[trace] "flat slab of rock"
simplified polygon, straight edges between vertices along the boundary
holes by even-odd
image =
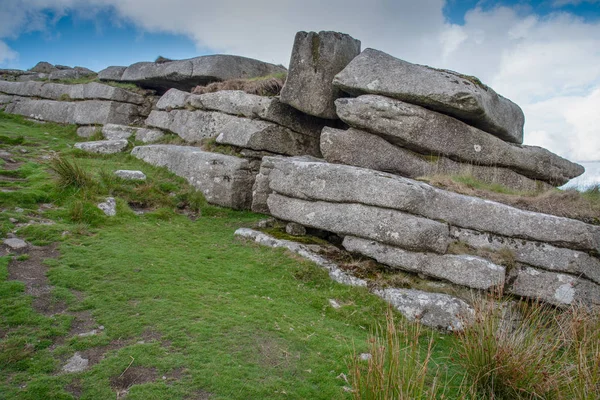
[[[328,162],[344,164],[392,173],[411,178],[416,178],[437,175],[463,175],[472,176],[480,181],[491,184],[498,184],[517,191],[536,192],[550,189],[554,187],[545,182],[532,179],[506,168],[489,166],[458,162],[443,156],[427,156],[393,144],[379,136],[368,132],[352,128],[343,130],[325,127],[321,136],[321,149],[323,156]]]
[[[554,246],[544,243],[506,237],[453,227],[450,235],[457,240],[475,249],[498,252],[503,251],[508,251],[510,256],[517,262],[547,270],[566,273],[586,278],[600,285],[600,259],[583,252]]]
[[[273,168],[269,175],[271,189],[286,196],[335,203],[358,203],[388,209],[394,209],[433,220],[446,222],[451,225],[511,237],[550,243],[557,246],[596,252],[600,252],[600,227],[587,224],[580,221],[527,211],[491,201],[438,189],[424,183],[390,174],[356,167],[334,164],[302,161],[290,159],[281,159],[274,162]],[[306,225],[300,221],[293,221]]]
[[[516,104],[501,96],[477,80],[451,71],[439,70],[425,66],[410,63],[374,49],[366,49],[333,79],[333,84],[347,93],[358,95],[369,93],[387,96],[425,107],[457,118],[507,141],[519,144],[523,142],[523,134],[524,116],[522,111]]]
[[[252,187],[255,176],[250,167],[248,160],[237,157],[222,154],[206,152],[194,147],[169,145],[148,145],[133,148],[132,155],[152,165],[165,167],[175,174],[184,178],[193,186],[202,192],[209,203],[237,209],[249,209],[252,201]]]
[[[474,316],[474,310],[464,301],[446,294],[432,293],[411,289],[403,289],[390,288],[376,290],[372,292],[391,304],[408,319],[412,321],[418,321],[424,325],[434,328],[451,331],[460,331],[471,322]]]
[[[143,181],[147,179],[146,175],[141,171],[137,170],[117,170],[116,172],[115,170],[115,175],[122,179],[129,180],[139,181]]]
[[[12,114],[18,114],[32,119],[69,124],[88,125],[113,123],[126,125],[134,123],[139,120],[141,109],[137,105],[110,101],[90,100],[70,102],[47,100],[22,100],[24,101],[14,102],[6,106],[5,112]]]
[[[351,236],[345,236],[343,246],[348,251],[361,254],[374,259],[378,262],[399,269],[415,273],[420,273],[434,278],[443,279],[456,284],[476,289],[487,290],[504,287],[505,268],[482,258],[465,255],[442,255],[427,253],[412,252],[371,240],[367,240]]]
[[[174,110],[169,112],[165,111],[153,110],[148,117],[145,122],[147,126],[158,128],[170,131],[176,134],[189,143],[200,143],[203,139],[217,137],[221,132],[220,127],[224,126],[230,120],[230,116],[218,112],[202,111]]]
[[[96,72],[84,67],[75,67],[67,69],[62,69],[53,72],[48,75],[48,79],[53,80],[67,80],[78,79],[92,76],[97,75]]]
[[[419,251],[429,251],[444,254],[449,243],[449,233],[448,226],[442,223],[393,210],[349,203],[341,204],[318,201],[308,201],[273,193],[268,196],[267,202],[271,215],[283,220],[295,222],[305,226],[329,231],[341,235],[352,235],[398,246],[407,249]],[[277,178],[272,177],[271,186]]]
[[[20,252],[26,250],[29,246],[26,241],[23,240],[19,238],[7,238],[2,241],[3,245],[7,247],[7,249],[11,251]]]
[[[293,156],[306,154],[318,157],[321,155],[320,150],[320,143],[318,138],[301,134],[276,124],[269,122],[231,116],[227,116],[229,117],[223,125],[218,127],[220,132],[216,139],[216,143],[226,144],[238,147],[260,151],[267,151],[273,153]]]
[[[104,154],[112,154],[122,152],[126,148],[128,144],[127,140],[122,139],[120,140],[106,140],[86,142],[75,143],[74,147],[83,151],[91,153]]]
[[[262,245],[275,248],[284,248],[295,253],[327,270],[331,279],[339,283],[354,286],[367,287],[367,281],[355,277],[341,270],[336,264],[329,261],[312,251],[304,245],[292,241],[277,239],[261,232],[246,228],[239,228],[233,235],[243,237],[254,241]]]
[[[381,96],[366,95],[353,99],[338,99],[336,103],[338,114],[343,121],[356,128],[365,130],[381,136],[390,142],[413,150],[421,154],[435,156],[442,155],[461,161],[478,165],[498,166],[508,168],[533,179],[543,180],[558,186],[583,173],[584,168],[540,147],[513,145],[483,131],[468,125],[454,118],[415,105]]]
[[[191,107],[197,109],[211,110],[249,118],[256,118],[272,122],[290,129],[296,132],[315,137],[319,137],[322,129],[328,122],[327,121],[304,113],[288,105],[283,103],[276,97],[268,97],[251,94],[241,91],[228,90],[211,93],[199,94],[192,94],[187,97],[185,101],[185,106]],[[174,101],[168,105],[172,108],[178,108],[174,105],[181,103]]]
[[[119,79],[114,80],[134,83],[141,87],[156,90],[161,94],[172,88],[189,91],[197,85],[204,85],[211,82],[233,79],[251,78],[265,76],[276,73],[285,72],[285,68],[253,59],[230,55],[209,55],[183,60],[170,61],[162,63],[146,62],[135,63],[125,69]]]
[[[540,270],[526,266],[514,268],[510,271],[508,278],[509,285],[508,292],[515,295],[539,300],[559,306],[565,306],[578,304],[582,304],[594,306],[600,306],[600,286],[587,280],[575,277],[575,276]]]
[[[346,34],[327,31],[318,32],[298,32],[295,37],[287,79],[281,91],[281,101],[307,114],[322,118],[337,119],[334,100],[341,96],[341,91],[332,84],[333,77],[345,68],[354,58],[360,54],[361,42]]]
[[[84,371],[88,368],[89,360],[82,357],[80,353],[76,352],[74,356],[69,359],[66,364],[62,367],[62,371],[69,373],[75,373]]]
[[[162,131],[157,129],[139,128],[136,132],[135,136],[135,140],[140,141],[144,143],[150,143],[158,141],[162,139],[166,135]]]

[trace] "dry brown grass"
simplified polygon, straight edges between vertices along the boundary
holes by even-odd
[[[240,90],[250,94],[253,94],[263,96],[274,96],[279,95],[285,81],[285,75],[274,75],[256,79],[234,79],[221,82],[214,82],[204,86],[198,86],[193,89],[191,93],[198,94],[211,93],[226,90]]]
[[[483,185],[477,185],[472,183],[459,181],[451,176],[443,176],[439,175],[420,179],[434,186],[458,193],[490,200],[502,203],[525,210],[543,213],[580,220],[592,224],[600,224],[600,196],[596,195],[597,190],[593,189],[583,193],[573,189],[563,190],[557,189],[539,193],[529,193],[503,192],[493,191]]]

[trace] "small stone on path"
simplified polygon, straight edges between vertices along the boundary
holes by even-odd
[[[138,180],[142,181],[146,180],[146,176],[142,171],[136,170],[117,170],[116,172],[115,170],[115,175],[122,179],[129,180]]]
[[[102,210],[107,216],[115,216],[116,214],[116,203],[115,198],[111,197],[108,197],[105,202],[98,204],[98,208]]]
[[[76,352],[74,356],[69,359],[66,365],[64,365],[62,369],[64,372],[71,373],[82,372],[88,368],[89,360],[82,357],[79,352]]]

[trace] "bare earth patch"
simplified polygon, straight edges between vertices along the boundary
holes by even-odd
[[[137,366],[128,367],[121,375],[110,377],[110,386],[117,392],[117,399],[125,397],[132,386],[152,382],[158,379],[158,375],[156,368],[152,368]]]

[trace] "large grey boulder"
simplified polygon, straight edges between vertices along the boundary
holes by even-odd
[[[569,275],[545,271],[526,266],[520,266],[511,270],[508,277],[508,292],[515,295],[539,300],[559,306],[564,306],[582,304],[596,306],[600,306],[600,286],[589,281]]]
[[[121,78],[127,67],[123,66],[110,66],[105,69],[98,72],[98,79],[104,81],[117,81],[121,80]]]
[[[346,67],[350,61],[360,54],[361,42],[348,35],[336,32],[323,31],[319,32],[298,32],[295,37],[287,78],[281,92],[281,101],[305,113],[318,117],[330,119],[337,119],[334,102],[341,94],[340,90],[332,85],[332,81],[335,75]]]
[[[338,204],[321,201],[308,201],[273,193],[268,196],[267,204],[271,215],[283,220],[295,222],[305,226],[324,230],[343,235],[352,235],[398,246],[406,249],[420,251],[429,251],[445,254],[449,241],[449,230],[446,224],[393,210],[351,203]],[[271,176],[277,171],[273,170]],[[276,180],[272,179],[271,184]]]
[[[232,145],[238,147],[261,151],[267,151],[273,153],[293,156],[306,154],[316,156],[320,156],[320,143],[318,138],[301,134],[276,124],[269,122],[232,116],[228,116],[228,121],[219,128],[220,132],[216,140],[217,143]]]
[[[547,270],[566,273],[585,278],[600,284],[600,260],[584,252],[563,248],[556,247],[546,243],[536,242],[506,237],[453,227],[450,235],[458,241],[467,245],[472,248],[486,252],[503,252],[514,261]]]
[[[140,121],[141,116],[141,108],[133,104],[110,101],[92,100],[73,102],[74,108],[72,120],[67,122],[79,125],[102,124],[102,125],[110,123],[125,125],[133,124]],[[53,102],[57,104],[62,102]]]
[[[380,263],[406,271],[423,274],[438,279],[443,279],[456,284],[476,289],[489,290],[503,287],[505,278],[505,268],[482,258],[466,255],[441,255],[430,253],[411,252],[397,247],[388,245],[371,240],[367,240],[351,236],[345,236],[343,246],[348,251],[361,254],[374,259]]]
[[[74,85],[55,83],[49,83],[32,81],[28,82],[10,82],[0,81],[0,92],[15,95],[29,97],[38,97],[46,99],[66,101],[79,100],[93,100],[93,99],[123,102],[141,105],[145,103],[145,97],[139,94],[119,88],[95,82]]]
[[[392,173],[411,178],[416,178],[437,175],[468,175],[488,184],[498,184],[519,191],[533,192],[552,189],[551,185],[542,181],[537,181],[517,173],[507,168],[487,166],[470,163],[462,163],[443,156],[431,156],[420,154],[406,148],[395,145],[377,135],[353,128],[342,130],[326,127],[322,130],[321,141],[321,151],[327,162],[344,164]]]
[[[391,304],[410,321],[417,321],[426,326],[443,330],[454,331],[460,331],[472,321],[474,316],[474,310],[464,301],[446,294],[432,293],[412,289],[408,289],[386,288],[388,289],[377,289],[372,292]]]
[[[288,159],[276,160],[270,175],[270,188],[282,195],[310,200],[317,200],[335,203],[359,203],[372,206],[398,210],[438,221],[444,221],[451,225],[511,237],[550,243],[557,246],[599,252],[600,248],[600,227],[591,225],[575,220],[522,210],[500,203],[438,189],[424,183],[390,174],[356,167],[335,164],[311,162]]]
[[[15,96],[10,95],[6,95],[0,94],[0,105],[5,104],[7,104],[13,102]]]
[[[251,204],[252,188],[255,175],[251,169],[248,161],[238,157],[215,153],[205,152],[195,147],[168,145],[149,145],[136,147],[132,150],[132,155],[152,165],[165,167],[175,174],[184,178],[193,186],[202,192],[209,203],[236,209],[249,209]]]
[[[338,114],[343,121],[356,128],[363,129],[381,136],[391,142],[416,151],[422,154],[444,155],[456,160],[482,165],[507,167],[533,179],[540,179],[556,185],[561,185],[584,172],[583,167],[558,156],[541,147],[513,145],[483,131],[468,125],[454,118],[415,105],[381,96],[365,95],[354,99],[344,98],[336,101]]]
[[[160,130],[156,129],[142,128],[138,128],[135,135],[135,140],[139,141],[143,143],[151,143],[156,142],[162,139],[166,135]]]
[[[241,91],[227,90],[211,93],[199,94],[192,94],[187,98],[186,105],[192,108],[217,111],[229,114],[251,118],[257,118],[272,122],[288,128],[294,131],[310,136],[319,137],[322,129],[328,121],[304,113],[288,105],[281,102],[279,98],[254,95]]]
[[[116,153],[121,152],[126,148],[128,144],[127,140],[122,139],[120,140],[106,140],[86,142],[75,143],[74,147],[78,149],[82,150],[86,152],[100,154],[112,154]]]
[[[158,101],[156,105],[156,109],[161,110],[170,111],[173,109],[181,109],[185,108],[188,99],[191,95],[191,93],[174,88],[172,88],[162,95]]]
[[[45,121],[49,121],[61,123],[74,123],[74,118],[75,102],[63,102],[47,100],[25,100],[8,104],[5,109],[5,113],[22,115],[28,118]]]
[[[260,77],[276,73],[285,72],[285,68],[253,59],[238,56],[226,55],[209,55],[183,60],[171,61],[162,63],[146,62],[136,63],[126,68],[119,80],[134,83],[141,87],[155,90],[159,93],[163,93],[172,88],[188,91],[198,85],[204,85],[211,82],[235,79]]]
[[[148,117],[145,122],[147,126],[154,127],[170,131],[177,134],[188,143],[198,143],[206,138],[212,138],[218,136],[221,132],[220,128],[226,124],[229,120],[230,116],[217,112],[178,110],[168,111],[153,110]]]
[[[511,101],[499,95],[490,88],[482,84],[475,78],[461,75],[455,72],[436,69],[407,62],[373,49],[366,49],[333,79],[333,84],[349,94],[358,95],[367,93],[384,95],[428,108],[457,118],[507,141],[520,144],[523,140],[524,115],[521,109]]]

